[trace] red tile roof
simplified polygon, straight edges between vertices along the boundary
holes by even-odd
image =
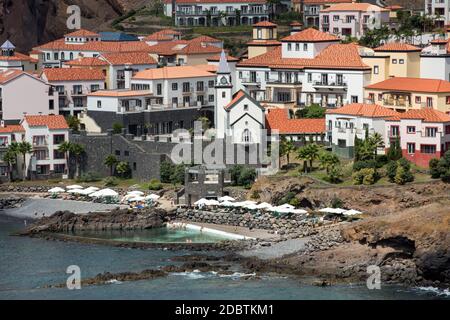
[[[301,58],[282,58],[281,53],[281,47],[277,47],[264,54],[255,57],[238,63],[238,67],[246,66],[280,68],[291,69],[316,68],[320,68],[362,70],[370,69],[370,67],[364,64],[360,56],[358,46],[354,44],[331,44],[313,59]]]
[[[110,53],[102,54],[102,57],[112,65],[123,65],[127,64],[136,65],[152,65],[157,63],[148,53],[144,52],[128,52],[124,53]]]
[[[224,1],[222,0],[177,0],[176,2],[177,4],[181,3],[186,4],[195,4],[214,3],[224,3]],[[265,4],[267,0],[226,0],[226,3],[258,3]],[[172,3],[172,0],[164,0],[164,3]]]
[[[78,52],[83,51],[106,53],[111,52],[150,52],[150,47],[146,42],[140,41],[119,41],[115,42],[93,41],[81,44],[66,44],[64,39],[59,39],[39,46],[33,49],[42,51],[49,50],[61,50]]]
[[[399,114],[395,111],[376,104],[368,104],[354,103],[352,104],[348,104],[342,107],[335,109],[330,109],[325,112],[328,114],[334,114],[345,115],[358,116],[370,118],[382,118],[391,117]]]
[[[82,57],[84,58],[80,58],[66,62],[63,64],[70,66],[84,66],[89,67],[104,66],[109,65],[107,61],[98,58],[86,57]]]
[[[155,45],[148,47],[148,51],[159,55],[163,55],[190,54],[218,54],[223,50],[219,47],[208,43],[217,42],[221,41],[210,37],[203,37],[199,37],[188,41],[186,40],[179,40],[159,43]]]
[[[432,109],[413,109],[406,112],[397,114],[397,115],[389,118],[388,120],[393,121],[398,121],[402,119],[413,119],[422,120],[425,122],[439,123],[446,122],[450,122],[450,115],[447,114],[438,110]]]
[[[302,26],[304,25],[300,22],[298,21],[294,21],[289,24],[291,26]]]
[[[147,80],[166,79],[188,78],[199,77],[211,77],[214,75],[203,67],[191,66],[166,66],[166,67],[150,69],[145,70],[137,72],[133,77],[133,79]]]
[[[101,90],[94,92],[88,94],[88,96],[99,97],[118,97],[116,98],[125,97],[135,97],[150,96],[153,94],[149,91],[145,90],[132,90],[122,89],[119,89],[115,90]]]
[[[262,21],[260,22],[259,22],[255,24],[253,24],[253,27],[268,27],[272,28],[273,27],[277,27],[277,24],[267,21]]]
[[[300,3],[303,1],[304,4],[325,4],[342,3],[350,3],[356,1],[354,0],[293,0],[293,3]]]
[[[288,116],[288,109],[268,109],[266,116],[266,127],[270,130],[278,130],[280,134],[294,134],[317,133],[325,133],[326,129],[325,123],[325,119],[290,119]]]
[[[96,80],[100,80],[105,81],[105,75],[102,70],[98,69],[73,68],[49,68],[43,70],[43,74],[47,80],[47,81],[51,82],[56,81],[83,81]]]
[[[228,105],[224,106],[224,109],[228,109],[230,108],[236,103],[243,97],[245,96],[245,94],[243,90],[240,90],[234,94],[232,99]]]
[[[374,51],[385,52],[392,52],[390,51],[396,52],[394,51],[401,52],[407,52],[411,51],[413,52],[415,51],[420,52],[422,49],[418,47],[409,44],[403,43],[393,42],[395,43],[388,43],[380,46],[374,49]]]
[[[338,37],[325,32],[320,31],[313,28],[308,28],[281,39],[281,41],[286,42],[324,42],[341,41]]]
[[[339,4],[335,4],[325,9],[322,9],[321,12],[325,12],[344,11],[356,11],[369,12],[367,11],[374,12],[382,12],[382,11],[386,12],[390,10],[386,9],[385,9],[375,5],[368,3],[341,3]]]
[[[39,61],[27,55],[17,52],[15,52],[14,55],[10,56],[4,56],[0,55],[0,61],[27,61],[36,63]]]
[[[366,85],[366,89],[384,90],[397,91],[417,92],[440,93],[446,93],[450,92],[450,82],[442,80],[434,79],[417,78],[395,77],[367,86]]]
[[[0,133],[10,133],[19,132],[23,132],[25,131],[24,128],[20,125],[9,125],[2,127],[0,125]]]
[[[213,56],[212,56],[208,58],[207,57],[207,61],[211,61],[216,62],[220,60],[220,55],[215,55]],[[228,62],[235,62],[239,61],[239,58],[234,57],[229,55],[226,56]]]
[[[172,36],[176,35],[180,35],[181,37],[181,32],[176,31],[172,29],[164,29],[160,31],[158,31],[156,32],[150,35],[149,35],[142,40],[147,41],[169,41],[173,40],[174,37]]]
[[[248,42],[247,41],[247,45],[254,46],[280,46],[281,44],[282,43],[276,40],[262,40],[254,39],[256,40],[252,40]]]
[[[63,129],[67,129],[69,128],[65,119],[64,116],[60,115],[25,115],[24,120],[22,121],[26,121],[30,127],[41,126],[45,126],[49,128],[50,130]]]
[[[82,29],[80,29],[78,30],[65,35],[65,37],[99,37],[101,36],[97,33],[88,30]]]
[[[13,69],[15,70],[1,70],[0,73],[0,84],[3,84],[25,73],[24,71]]]

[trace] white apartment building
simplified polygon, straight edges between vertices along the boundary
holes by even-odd
[[[449,39],[438,39],[431,41],[430,45],[424,48],[421,53],[420,60],[420,77],[422,78],[437,79],[441,80],[450,81],[450,64],[449,43]]]
[[[16,52],[15,46],[7,39],[0,48],[0,70],[16,69],[29,72],[33,72],[38,70],[38,60],[31,57],[27,55]]]
[[[241,62],[237,64],[237,89],[246,89],[253,98],[274,105],[291,108],[314,104],[319,104],[325,107],[337,107],[345,104],[362,102],[364,98],[364,86],[370,83],[371,75],[371,68],[363,62],[360,55],[361,48],[354,44],[340,44],[340,39],[336,36],[310,28],[281,39],[281,46],[274,48],[266,53]]]
[[[354,158],[355,137],[364,140],[367,132],[371,134],[377,133],[381,135],[386,142],[388,138],[385,131],[386,125],[386,119],[397,115],[397,112],[375,104],[349,104],[340,108],[331,110],[327,110],[326,119],[327,139],[330,143],[333,151],[339,155],[346,158]],[[378,154],[384,154],[385,149],[381,147]]]
[[[223,1],[209,0],[177,0],[174,9],[172,0],[164,0],[164,11],[165,15],[171,17],[175,16],[175,24],[178,26],[217,26],[226,25],[230,26],[237,25],[245,25],[254,24],[263,21],[269,20],[269,6],[265,0],[227,0]]]
[[[57,102],[58,95],[48,83],[26,72],[12,69],[13,70],[0,71],[0,120],[3,120],[7,123],[17,123],[22,119],[25,114],[33,115],[44,114],[42,115],[54,114],[58,114],[59,110]]]
[[[324,32],[328,32],[339,36],[343,38],[349,37],[360,38],[369,30],[381,27],[389,22],[389,17],[390,11],[375,5],[367,3],[344,3],[333,5],[320,11],[320,30]]]
[[[357,2],[354,0],[292,0],[292,3],[294,10],[300,13],[303,13],[303,24],[308,27],[319,27],[319,17],[320,11],[327,8],[332,5],[340,3],[348,3]]]
[[[447,0],[425,0],[425,13],[433,18],[435,22],[435,26],[438,28],[442,28],[450,23],[450,2]]]
[[[42,79],[52,85],[58,95],[58,101],[59,113],[63,115],[76,115],[82,112],[87,106],[87,95],[90,93],[105,89],[105,75],[102,70],[96,69],[68,68],[49,68],[43,70],[41,77]]]
[[[178,108],[193,108],[212,107],[215,102],[215,71],[217,67],[213,65],[201,65],[197,66],[186,66],[166,67],[146,70],[136,73],[131,79],[131,90],[147,90],[153,93],[155,99],[155,103],[149,106],[151,110]]]
[[[0,181],[5,181],[10,179],[11,169],[3,160],[3,156],[12,142],[20,142],[24,141],[29,142],[32,146],[32,152],[26,155],[25,162],[25,169],[27,173],[27,178],[34,180],[37,179],[47,179],[61,177],[67,174],[67,162],[66,155],[58,150],[59,146],[65,141],[69,140],[68,126],[63,116],[59,115],[26,115],[21,121],[20,125],[6,125],[2,122],[0,129],[0,153],[2,156],[0,160]],[[18,157],[18,161],[13,172],[13,178],[22,178],[23,174],[22,168],[23,162],[22,157]]]

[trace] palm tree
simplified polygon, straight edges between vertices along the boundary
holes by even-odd
[[[8,174],[9,182],[13,181],[12,180],[12,173],[13,169],[12,168],[17,162],[17,153],[13,150],[9,148],[8,147],[8,151],[4,154],[3,159],[4,162],[7,163],[8,167]]]
[[[104,165],[110,168],[110,176],[113,176],[114,170],[114,168],[118,162],[117,158],[113,155],[111,154],[107,156],[104,161]]]
[[[383,148],[384,146],[384,142],[383,138],[381,134],[377,132],[374,133],[369,137],[370,143],[373,146],[374,150],[374,155],[376,159],[378,148]]]
[[[17,144],[17,153],[22,155],[23,159],[22,157],[23,162],[22,165],[23,176],[23,180],[25,180],[27,176],[26,159],[26,155],[31,153],[33,151],[33,147],[32,146],[29,142],[23,141]]]
[[[63,152],[65,156],[65,159],[67,167],[68,167],[69,163],[69,154],[71,147],[71,142],[67,141],[65,141],[59,146],[58,151]],[[67,172],[69,172],[68,168],[66,168]]]
[[[280,156],[286,156],[287,160],[287,164],[289,165],[290,161],[290,154],[296,150],[296,148],[292,141],[287,139],[284,137],[282,137],[280,147]]]
[[[335,153],[325,151],[320,153],[319,157],[320,165],[321,168],[325,169],[327,174],[329,174],[331,169],[338,165],[340,161],[338,157]]]
[[[305,173],[308,172],[308,166],[307,162],[309,158],[308,157],[308,153],[306,147],[306,146],[303,147],[298,149],[297,154],[297,159],[302,160],[303,160],[303,170]]]
[[[321,148],[316,144],[314,143],[313,143],[306,145],[304,148],[306,149],[307,157],[309,161],[310,165],[310,170],[314,169],[313,168],[313,161],[317,159],[319,156]]]
[[[84,154],[85,150],[84,146],[79,144],[73,143],[71,145],[70,152],[74,157],[75,158],[75,162],[76,168],[75,177],[79,177],[80,167],[79,169],[80,165],[81,156]]]

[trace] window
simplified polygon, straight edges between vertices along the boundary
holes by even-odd
[[[35,150],[34,152],[34,156],[36,159],[37,160],[47,160],[48,158],[48,151],[46,150]]]
[[[115,150],[115,154],[116,156],[120,156],[121,155],[121,151],[119,150]]]
[[[415,98],[415,102],[416,104],[420,104],[421,102],[421,97],[420,96],[416,96]]]
[[[226,97],[226,93],[224,92],[222,92],[222,98],[225,98]]]
[[[162,84],[157,84],[157,95],[162,95]]]
[[[58,60],[58,56],[59,57],[58,53],[54,53],[54,60]]]
[[[399,64],[404,64],[404,59],[399,59]]]
[[[292,47],[291,43],[288,43],[287,48],[288,51],[291,51]]]
[[[172,83],[172,91],[177,91],[178,89],[178,83]]]
[[[436,152],[436,145],[421,145],[421,153],[430,154],[435,154]]]
[[[392,64],[397,64],[397,59],[392,59]]]
[[[102,107],[102,103],[101,100],[97,100],[97,108],[101,108]]]
[[[262,29],[258,28],[257,31],[257,39],[262,39]]]
[[[390,136],[393,137],[398,137],[399,135],[399,126],[391,126],[390,131]]]
[[[425,136],[428,137],[436,137],[437,133],[437,128],[435,127],[426,127],[425,132]]]
[[[339,28],[333,28],[333,32],[334,34],[338,34],[339,32]]]
[[[133,169],[134,171],[137,170],[137,163],[135,162],[133,162]]]
[[[242,71],[239,71],[239,79],[242,79],[243,78],[243,74]]]
[[[375,65],[373,71],[374,74],[379,74],[379,66]]]
[[[186,93],[190,92],[190,83],[188,82],[184,82],[183,85],[183,92]]]
[[[351,96],[351,99],[352,103],[358,103],[358,99],[359,101],[358,96]]]
[[[245,129],[243,132],[242,137],[242,142],[243,142],[247,143],[252,141],[251,132],[250,133],[249,129]]]
[[[415,143],[407,143],[407,150],[408,154],[414,154],[415,152]]]
[[[36,168],[36,173],[39,175],[44,175],[49,174],[50,168],[50,166],[48,165],[37,165]]]
[[[54,173],[60,174],[65,173],[65,164],[54,164]]]
[[[445,128],[445,134],[450,134],[450,125],[446,125]]]
[[[446,96],[446,104],[450,104],[450,96]]]
[[[349,16],[346,16],[346,22],[349,23],[351,23],[354,19],[355,21],[355,16],[351,15],[347,15]]]
[[[49,100],[49,110],[54,110],[54,100]]]
[[[200,102],[201,105],[205,104],[204,103],[204,96],[202,95],[198,95],[197,98],[197,102]]]
[[[197,87],[197,91],[204,91],[204,82],[202,81],[198,81],[196,85]]]
[[[124,151],[124,156],[128,156],[127,157],[130,155],[129,152],[130,151]]]
[[[306,43],[304,44],[303,45],[303,51],[308,51],[308,44]]]
[[[382,101],[383,99],[383,94],[378,94],[378,101]]]
[[[338,16],[340,15],[334,15],[333,17],[333,21],[338,21],[340,17]]]
[[[407,126],[407,133],[410,134],[414,134],[416,131],[416,127],[414,126]]]
[[[433,98],[431,97],[427,97],[426,104],[427,107],[432,108],[433,106]]]
[[[297,43],[295,45],[295,51],[300,51],[300,45],[301,44]]]
[[[61,134],[62,135],[53,135],[53,144],[56,145],[62,144],[65,140],[65,135]]]
[[[269,72],[266,71],[265,74],[265,80],[268,81],[269,79]]]
[[[369,93],[368,99],[372,102],[374,102],[375,97],[374,99],[374,93]]]
[[[248,111],[249,107],[248,109],[248,104],[244,104],[244,111]]]
[[[307,79],[308,83],[311,83],[312,81],[312,74],[310,73],[307,74]]]
[[[100,85],[92,85],[90,86],[91,92],[95,92],[99,90],[100,90]]]
[[[183,103],[185,106],[190,104],[190,97],[188,96],[184,96],[183,99]]]
[[[213,88],[215,86],[214,81],[215,80],[209,80],[208,83],[208,87]]]
[[[342,139],[338,139],[338,147],[341,148],[346,148],[346,140]]]
[[[65,153],[58,150],[54,150],[53,154],[53,158],[56,159],[65,159]]]
[[[210,102],[214,102],[214,95],[209,95],[208,98],[209,103]]]

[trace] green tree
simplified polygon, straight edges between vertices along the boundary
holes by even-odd
[[[239,185],[239,178],[244,167],[243,165],[233,165],[235,166],[231,167],[229,171],[231,178],[232,183],[236,186]]]
[[[17,153],[21,155],[22,155],[22,168],[23,180],[25,180],[27,176],[26,161],[26,155],[32,153],[33,149],[32,145],[28,142],[24,141],[17,143]]]
[[[342,168],[338,165],[334,165],[336,166],[331,167],[327,175],[327,180],[331,183],[338,183],[342,181],[343,174],[342,172]]]
[[[446,182],[450,182],[450,150],[448,150],[441,159],[440,158],[436,164],[436,160],[430,160],[430,166],[431,172],[433,177],[441,178],[442,181]]]
[[[118,162],[118,160],[114,155],[110,154],[104,160],[104,165],[108,167],[109,167],[110,171],[110,176],[113,176],[114,172],[114,168]]]
[[[171,178],[174,172],[175,168],[174,164],[169,161],[163,161],[161,164],[160,168],[160,172],[161,182],[165,183],[169,183],[171,182]]]
[[[400,140],[398,136],[391,144],[387,154],[388,159],[396,161],[402,158],[402,152],[400,144]]]
[[[288,166],[290,162],[290,154],[294,152],[297,149],[292,141],[287,139],[283,136],[282,135],[281,142],[279,147],[280,153],[280,157],[286,156]]]
[[[174,169],[170,177],[170,182],[174,185],[181,184],[183,185],[185,181],[185,177],[186,165],[184,164],[179,164],[174,166]]]
[[[122,178],[128,178],[131,172],[130,166],[129,166],[128,162],[122,161],[120,162],[118,162],[116,166],[116,171],[120,176]]]
[[[365,35],[360,38],[359,43],[360,45],[373,48],[380,46],[383,43],[387,41],[390,35],[390,32],[388,26],[384,26],[380,28],[375,28],[371,30],[366,30]]]
[[[334,153],[326,151],[322,151],[319,155],[319,159],[320,165],[321,168],[326,170],[327,176],[330,172],[330,170],[340,164],[340,160],[338,156]]]
[[[295,112],[295,116],[298,118],[325,118],[326,110],[326,108],[324,108],[318,104],[310,104],[312,105],[306,107],[302,109],[300,109]]]
[[[321,150],[320,146],[314,143],[310,143],[303,147],[306,151],[307,159],[309,162],[309,166],[311,171],[313,168],[313,161],[317,159],[318,159]]]
[[[69,154],[71,149],[72,143],[68,141],[64,141],[63,144],[62,142],[58,148],[58,151],[63,152],[66,162],[67,166],[69,166]],[[68,167],[67,170],[69,171]]]
[[[201,123],[203,132],[207,130],[211,127],[211,120],[210,122],[209,118],[205,117],[200,117],[195,121],[200,121]]]
[[[77,179],[80,175],[80,173],[81,159],[85,152],[85,149],[83,145],[75,143],[71,143],[69,153],[74,157],[75,161],[75,176]]]
[[[7,152],[5,153],[3,157],[3,161],[7,164],[8,172],[8,178],[11,183],[12,179],[12,174],[14,165],[17,163],[17,154],[15,150],[8,148]]]
[[[308,150],[304,147],[302,147],[297,150],[297,159],[302,160],[303,162],[303,172],[305,172],[305,173],[309,171],[308,169],[308,165],[309,155]]]
[[[121,123],[116,123],[118,122],[114,123],[113,124],[112,126],[113,134],[121,134],[124,127]]]
[[[74,131],[74,132],[78,132],[80,130],[80,126],[81,124],[80,119],[76,116],[74,116],[70,115],[66,117],[66,121],[70,129]]]
[[[374,157],[376,160],[378,148],[383,148],[384,146],[384,140],[381,134],[377,132],[374,132],[368,139],[370,144],[373,148],[374,153]]]

